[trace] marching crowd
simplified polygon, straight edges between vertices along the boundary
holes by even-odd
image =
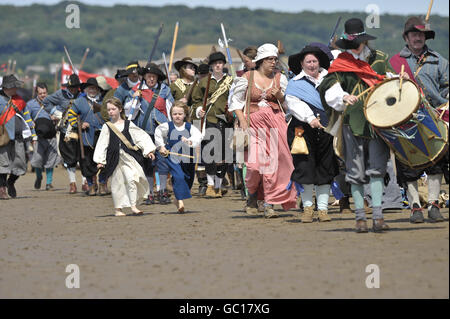
[[[101,76],[82,82],[73,73],[59,91],[49,94],[45,83],[37,83],[34,99],[25,102],[16,92],[24,84],[13,75],[3,76],[0,93],[0,200],[17,197],[15,183],[27,170],[27,153],[32,149],[31,163],[36,175],[34,187],[40,190],[45,171],[45,190],[53,190],[53,168],[62,162],[67,172],[70,195],[77,193],[76,168],[80,167],[83,178],[82,190],[89,196],[112,194],[116,216],[125,216],[124,208],[130,208],[134,215],[144,214],[137,205],[170,204],[169,185],[178,211],[185,212],[184,200],[190,198],[195,176],[199,184],[198,195],[208,198],[221,198],[226,192],[226,177],[241,188],[241,193],[246,202],[244,213],[251,215],[263,214],[267,218],[278,217],[273,205],[280,205],[285,210],[295,208],[300,195],[303,212],[301,222],[331,221],[328,211],[330,192],[339,200],[341,212],[350,210],[349,197],[353,198],[357,233],[368,232],[364,185],[369,185],[374,232],[382,232],[389,229],[383,218],[382,199],[388,181],[387,168],[391,150],[395,155],[394,163],[398,185],[405,190],[411,211],[410,223],[424,223],[424,209],[419,196],[417,180],[426,173],[428,184],[427,215],[430,222],[444,221],[438,200],[443,178],[448,184],[448,133],[439,132],[439,126],[448,127],[448,61],[425,44],[436,35],[418,16],[406,20],[403,35],[405,46],[392,59],[368,43],[376,38],[366,33],[363,22],[355,17],[346,21],[344,33],[331,47],[320,43],[310,43],[298,53],[289,56],[288,67],[280,61],[278,47],[269,43],[244,49],[242,57],[243,67],[233,78],[225,68],[228,59],[220,52],[213,52],[199,65],[188,57],[175,62],[178,78],[170,81],[156,64],[150,63],[142,67],[137,61],[129,62],[125,69],[117,71],[118,89],[112,89]],[[388,105],[381,117],[396,117],[393,105],[402,99],[402,87],[410,82],[416,87],[419,100],[413,114],[391,129],[374,126],[367,113],[369,96],[388,81],[399,81],[398,93],[387,92],[383,97]],[[414,156],[423,149],[427,150],[426,165],[416,165]],[[421,142],[416,139],[424,131],[430,131],[431,137]],[[441,143],[435,154],[431,154],[431,142]],[[401,136],[391,139],[393,130]]]

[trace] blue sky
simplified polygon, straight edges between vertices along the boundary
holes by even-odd
[[[82,0],[83,3],[110,6],[115,4],[142,5],[161,6],[171,4],[182,4],[191,7],[203,6],[219,8],[242,7],[244,6],[250,9],[267,9],[286,12],[299,12],[305,10],[320,12],[347,11],[351,12],[354,11],[364,12],[367,6],[371,4],[376,4],[379,8],[381,13],[400,14],[404,15],[411,14],[415,14],[426,15],[430,1],[426,0],[353,0],[327,0],[315,1],[293,0],[229,0],[221,1],[191,0],[92,0]],[[431,13],[443,16],[449,16],[449,5],[448,0],[435,0],[433,6]],[[52,4],[59,2],[59,0],[0,0],[0,4],[29,5],[33,3]]]

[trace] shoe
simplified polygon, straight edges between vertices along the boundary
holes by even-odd
[[[257,203],[258,208],[258,212],[263,213],[265,209],[264,206],[264,201],[262,200],[258,200]]]
[[[312,223],[314,219],[314,211],[312,206],[307,206],[309,207],[304,207],[303,213],[301,217],[301,222],[304,223]]]
[[[88,196],[96,196],[97,194],[94,183],[93,185],[89,186],[89,189],[87,193]]]
[[[107,184],[105,183],[100,183],[99,186],[99,190],[98,192],[99,196],[103,196],[108,195],[108,191]]]
[[[328,215],[327,210],[319,210],[318,212],[318,216],[319,222],[328,222],[332,220],[330,216]]]
[[[7,193],[6,187],[5,186],[1,186],[3,187],[0,187],[0,200],[8,200],[9,198],[8,194]]]
[[[439,204],[438,201],[433,201],[435,202],[430,202],[428,208],[428,217],[431,223],[432,222],[440,222],[444,221],[444,219],[440,212]]]
[[[273,205],[266,205],[264,211],[264,217],[267,218],[275,218],[279,217],[278,213],[275,212],[273,208]]]
[[[37,176],[34,184],[34,188],[36,189],[40,189],[41,188],[42,176],[41,178],[37,178]]]
[[[205,196],[207,188],[206,186],[202,185],[200,187],[199,185],[198,195],[201,196]]]
[[[251,215],[258,215],[259,213],[258,208],[254,207],[251,207],[246,205],[245,208],[245,210],[246,214]]]
[[[373,221],[373,225],[372,229],[373,231],[378,233],[381,232],[388,230],[389,230],[389,226],[384,222],[384,219],[374,219]]]
[[[115,216],[119,217],[124,216],[126,216],[126,214],[121,211],[116,211],[115,214]]]
[[[357,220],[356,223],[356,232],[359,233],[367,233],[368,231],[368,229],[366,220]]]
[[[170,203],[170,201],[167,191],[163,190],[165,191],[160,191],[160,203],[161,205],[165,205]]]
[[[16,198],[17,196],[17,194],[14,183],[7,183],[7,189],[8,195],[12,198]]]
[[[151,205],[155,204],[155,200],[152,194],[148,195],[148,198],[146,199],[144,204],[147,205]]]
[[[49,191],[50,189],[50,191],[54,190],[54,186],[53,188],[52,184],[47,184],[45,189],[47,190],[45,191]]]
[[[216,198],[216,192],[214,188],[214,186],[210,185],[208,185],[206,190],[205,195],[208,198]]]
[[[85,182],[82,186],[82,191],[84,192],[88,192],[89,190],[89,186],[86,180]]]
[[[345,214],[349,214],[353,213],[353,212],[350,207],[349,198],[350,197],[345,196],[339,200],[339,203],[340,213]]]
[[[424,218],[422,209],[417,203],[413,203],[413,208],[411,209],[410,222],[411,223],[422,223],[424,222]]]
[[[70,183],[69,194],[73,194],[77,193],[77,190],[76,183]]]
[[[220,191],[221,197],[228,193],[228,189],[226,188],[222,188],[218,191]]]
[[[155,203],[160,203],[161,197],[160,191],[156,191],[154,199],[155,201]]]

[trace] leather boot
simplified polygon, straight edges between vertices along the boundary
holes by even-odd
[[[93,184],[90,186],[89,187],[88,195],[91,196],[96,196],[96,186],[97,185]]]
[[[309,207],[304,207],[304,209],[303,213],[301,217],[301,222],[304,223],[309,223],[313,222],[314,212],[314,210],[312,206],[307,206]]]
[[[99,196],[104,196],[108,194],[107,184],[105,183],[100,183],[99,186],[99,190],[98,192]]]
[[[246,214],[251,215],[257,215],[258,213],[257,197],[257,193],[253,194],[249,194],[249,196],[247,200],[246,206],[245,208]]]
[[[89,186],[87,182],[88,181],[85,181],[82,186],[82,191],[84,192],[88,192],[89,190]]]
[[[7,190],[5,186],[1,186],[3,187],[0,187],[0,200],[8,200],[9,198],[8,193],[7,195]]]
[[[351,214],[352,212],[351,208],[350,207],[349,198],[347,195],[339,200],[340,212],[340,213],[345,214]]]
[[[326,222],[331,221],[331,217],[328,215],[327,210],[319,210],[318,213],[318,217],[320,222]]]
[[[72,182],[74,183],[70,183],[69,190],[69,194],[73,194],[77,193],[77,188],[76,183]]]
[[[385,223],[383,218],[379,219],[373,219],[373,225],[372,230],[375,232],[379,233],[384,231],[389,230],[389,226]]]

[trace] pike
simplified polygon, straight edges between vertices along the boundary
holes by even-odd
[[[428,28],[430,28],[429,19],[431,11],[433,4],[433,0],[430,0],[430,2],[429,6],[425,20],[425,26]]]
[[[71,59],[68,51],[65,45],[64,48],[64,49],[67,57],[72,69],[72,72],[76,74],[77,76],[78,74],[78,72],[74,66]]]
[[[169,72],[171,71],[169,71],[166,59],[166,56],[164,52],[163,51],[162,55],[164,62],[165,69],[168,83],[170,86],[171,82],[169,75]]]
[[[210,72],[208,76],[206,88],[203,101],[202,109],[205,113],[207,110],[207,103],[209,91],[211,79],[212,74]],[[201,119],[201,127],[200,125],[202,136],[204,133],[204,129],[203,129],[205,117],[206,117],[206,113]]]
[[[337,31],[339,25],[342,18],[340,15],[339,17],[334,28],[329,41],[328,46],[330,49],[332,46],[332,44]]]
[[[146,67],[148,67],[149,66],[151,62],[157,46],[158,41],[163,29],[163,24],[161,24],[155,39],[154,45],[150,54]],[[132,120],[133,115],[135,111],[139,97],[137,96],[133,99],[132,104],[130,110],[130,112],[128,116],[128,120]],[[141,80],[139,86],[138,90],[139,92],[142,88],[144,81],[145,80]]]
[[[86,49],[81,62],[79,66],[80,70],[81,70],[83,66],[88,54],[90,50],[91,49],[87,48]]]
[[[228,44],[228,40],[226,36],[225,30],[223,24],[224,23],[221,23],[221,27],[224,40],[225,47],[227,52],[228,60],[229,65],[230,65],[231,72],[233,79],[237,76],[236,75],[232,62],[232,60],[230,50]]]
[[[178,30],[179,26],[179,22],[177,21],[175,26],[174,35],[171,52],[169,63],[168,74],[171,71],[172,67],[173,60],[175,47],[177,39]]]

